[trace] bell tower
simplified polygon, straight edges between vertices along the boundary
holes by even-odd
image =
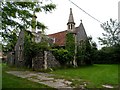
[[[72,11],[72,8],[70,8],[70,12],[68,21],[67,26],[67,30],[71,32],[73,32],[75,29],[75,24]]]

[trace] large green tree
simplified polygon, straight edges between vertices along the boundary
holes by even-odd
[[[108,21],[102,24],[101,25],[101,26],[105,32],[101,34],[103,34],[103,35],[102,39],[101,37],[98,38],[101,43],[101,45],[104,45],[104,47],[102,47],[102,49],[98,51],[97,60],[96,59],[95,63],[118,63],[120,58],[119,54],[120,52],[120,22],[118,22],[115,20],[110,19],[109,23]]]
[[[31,21],[34,14],[32,13],[36,13],[41,12],[43,11],[47,13],[47,12],[51,12],[54,8],[55,10],[56,5],[52,3],[46,4],[42,2],[34,2],[31,0],[31,2],[16,2],[12,1],[8,2],[1,2],[0,8],[2,19],[1,17],[1,22],[2,24],[1,29],[0,27],[2,33],[1,36],[2,34],[3,43],[6,43],[7,45],[9,44],[11,46],[10,44],[12,44],[12,48],[14,45],[14,43],[10,43],[14,41],[15,43],[16,39],[15,36],[18,36],[18,34],[21,30],[25,30],[31,27],[33,27]],[[42,30],[46,29],[46,26],[43,24],[39,22],[41,21],[35,21],[37,22],[36,25],[37,28]]]
[[[101,26],[105,32],[101,34],[103,35],[102,39],[101,37],[98,38],[101,44],[102,45],[109,46],[107,47],[112,46],[118,44],[120,44],[120,23],[119,23],[115,20],[110,19],[109,23],[108,21],[102,24],[101,25]]]
[[[92,50],[94,49],[91,49],[96,47],[92,44],[94,43],[91,44],[89,38],[86,40],[82,40],[78,43],[77,48],[77,62],[78,66],[83,65],[92,65],[92,52],[93,54]]]

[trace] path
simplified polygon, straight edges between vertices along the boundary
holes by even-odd
[[[51,87],[56,88],[59,90],[63,90],[61,89],[66,88],[65,90],[73,90],[71,89],[76,88],[71,86],[72,82],[69,81],[64,79],[57,79],[53,77],[56,75],[51,74],[38,72],[26,71],[8,71],[5,73],[8,73],[19,77],[28,79],[28,80],[43,84],[44,84]],[[113,86],[107,85],[101,85],[105,88],[115,88]],[[80,90],[85,90],[84,85],[82,85],[81,87],[80,85]]]
[[[62,88],[68,88],[72,90],[73,87],[71,87],[71,83],[73,83],[64,79],[56,79],[51,76],[55,76],[53,74],[43,73],[38,72],[26,71],[7,71],[7,73],[17,76],[23,78],[25,78],[32,81],[47,85],[48,86],[59,89]]]

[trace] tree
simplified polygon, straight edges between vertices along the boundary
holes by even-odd
[[[118,22],[115,20],[110,19],[110,22],[108,22],[108,21],[102,24],[101,25],[101,26],[105,32],[106,33],[101,33],[103,34],[103,38],[98,37],[100,38],[98,38],[101,43],[101,45],[104,45],[104,47],[102,47],[102,49],[98,51],[98,56],[97,60],[98,59],[97,63],[118,63],[118,62],[120,58],[119,54],[120,52],[120,22]]]
[[[11,32],[5,41],[7,42],[7,43],[6,47],[5,45],[3,45],[4,49],[3,47],[3,52],[11,51],[14,47],[16,43],[18,38],[16,34],[16,30],[15,30],[11,31]]]
[[[94,60],[94,63],[99,64],[118,64],[120,59],[120,54],[119,56],[120,50],[120,45],[115,45],[117,46],[108,47],[104,47],[101,49],[97,51],[97,57],[96,58],[98,59]]]
[[[13,31],[13,29],[16,33],[14,33],[15,34],[16,34],[17,37],[18,35],[18,34],[21,30],[25,30],[31,27],[32,27],[32,25],[31,21],[34,14],[32,13],[45,11],[46,13],[52,11],[54,8],[55,10],[56,5],[51,3],[49,4],[43,4],[43,2],[32,2],[33,1],[31,0],[31,2],[13,2],[14,1],[6,2],[2,2],[0,6],[1,8],[0,10],[2,14],[2,21],[1,19],[2,26],[1,28],[2,32],[2,36],[4,43],[8,43],[7,44],[11,42],[11,40],[13,41],[15,40],[10,36],[12,35],[13,37]],[[42,30],[46,29],[46,26],[38,21],[36,21],[37,23],[36,22],[36,26],[38,29],[42,29]],[[10,37],[12,39],[10,40],[9,39]]]
[[[93,58],[91,58],[92,52],[92,47],[89,41],[89,39],[85,40],[82,40],[78,43],[77,48],[77,62],[78,66],[83,65],[91,65],[92,63],[91,59]]]
[[[109,47],[110,46],[117,45],[115,44],[120,44],[120,21],[119,23],[115,20],[110,19],[110,22],[108,22],[108,21],[102,24],[101,25],[101,26],[105,32],[106,33],[102,33],[103,37],[103,38],[98,37],[100,38],[98,38],[101,43],[101,45],[104,45]]]

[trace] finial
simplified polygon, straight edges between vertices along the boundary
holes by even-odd
[[[72,13],[72,8],[70,8],[70,16]]]
[[[81,22],[82,24],[82,19],[80,20]]]

